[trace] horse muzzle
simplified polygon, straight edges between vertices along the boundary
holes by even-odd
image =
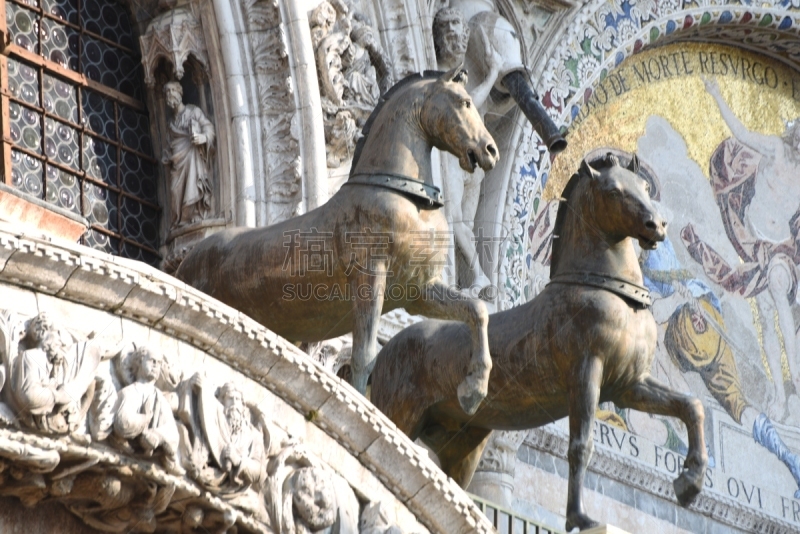
[[[461,168],[468,172],[474,172],[479,165],[485,171],[491,170],[496,164],[499,158],[499,152],[493,141],[483,143],[479,149],[468,148],[459,160]]]
[[[637,237],[640,247],[647,250],[652,250],[656,249],[659,242],[663,242],[666,238],[666,232],[667,222],[660,217],[649,220],[645,223],[645,230]]]

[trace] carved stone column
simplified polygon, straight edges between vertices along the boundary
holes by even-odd
[[[467,491],[506,508],[512,508],[514,486],[514,478],[517,452],[527,434],[527,431],[494,431],[490,437],[479,464]]]

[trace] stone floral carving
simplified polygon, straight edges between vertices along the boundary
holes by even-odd
[[[261,115],[261,129],[265,160],[265,175],[267,179],[268,223],[272,224],[285,220],[297,214],[302,202],[302,194],[300,152],[297,129],[291,126],[299,120],[296,108],[286,33],[281,19],[280,5],[272,0],[240,0],[246,20],[252,48],[259,107]]]
[[[210,387],[203,376],[196,373],[188,380],[182,382],[178,388],[180,429],[182,436],[181,452],[189,475],[206,488],[217,493],[224,499],[257,515],[261,520],[266,521],[267,516],[263,501],[258,494],[266,480],[267,458],[270,436],[264,414],[247,406],[241,390],[231,381],[218,388]]]
[[[324,115],[327,161],[329,167],[339,167],[351,158],[361,129],[380,98],[394,83],[392,72],[388,58],[381,48],[369,19],[362,14],[354,12],[343,0],[326,1],[317,6],[309,16]]]
[[[170,402],[165,395],[156,385],[164,366],[164,355],[145,346],[138,346],[126,357],[120,358],[127,361],[128,370],[121,373],[126,374],[128,384],[120,390],[114,410],[115,416],[113,427],[113,443],[127,453],[141,452],[146,456],[159,455],[165,468],[173,474],[182,475],[185,471],[180,467],[177,457],[179,442],[179,434],[177,424],[173,416]]]
[[[201,221],[208,218],[212,205],[211,164],[215,137],[215,128],[202,110],[196,106],[183,103],[183,91],[179,82],[168,82],[163,86],[167,105],[174,113],[169,125],[169,146],[164,149],[161,163],[169,167],[170,225],[172,229]]]
[[[511,507],[513,503],[514,478],[517,459],[516,455],[528,432],[520,431],[494,431],[491,436],[484,451],[470,485],[469,490],[475,494],[507,507]]]

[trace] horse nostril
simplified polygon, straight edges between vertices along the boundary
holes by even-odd
[[[668,224],[668,223],[665,219],[663,222],[662,220],[661,226],[662,224],[662,228],[666,229]]]
[[[497,157],[497,150],[493,144],[488,144],[486,147],[486,149],[492,157]]]
[[[658,229],[658,227],[655,221],[651,220],[650,220],[645,223],[645,227],[650,230],[652,230],[654,231]]]

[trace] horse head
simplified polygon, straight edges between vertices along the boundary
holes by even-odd
[[[639,162],[635,153],[627,167],[623,167],[616,156],[610,153],[603,157],[590,163],[585,160],[581,163],[580,173],[591,178],[591,187],[594,192],[593,208],[596,222],[602,231],[610,237],[620,240],[629,237],[637,239],[641,247],[648,250],[656,248],[658,243],[665,240],[667,223],[652,203],[650,195],[650,185],[646,180],[637,174],[639,170]]]
[[[435,147],[449,152],[458,157],[461,168],[473,173],[477,166],[487,171],[493,168],[499,157],[498,149],[465,87],[466,83],[466,71],[461,67],[457,67],[444,74],[433,83],[429,87],[420,111],[420,119],[422,127]]]

